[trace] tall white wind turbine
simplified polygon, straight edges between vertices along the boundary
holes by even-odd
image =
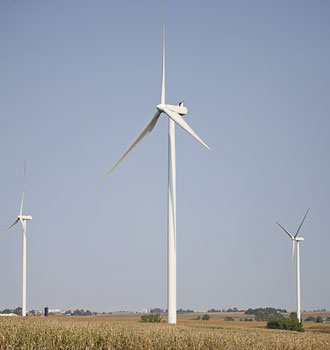
[[[296,275],[297,291],[297,317],[300,323],[301,321],[301,304],[300,283],[300,258],[299,243],[305,239],[302,237],[298,237],[298,234],[302,226],[309,211],[309,209],[308,209],[300,224],[296,233],[294,236],[288,231],[280,224],[277,221],[277,223],[282,229],[292,240],[292,250],[291,263],[292,265],[295,251],[295,245],[297,246],[296,253],[296,259],[297,257],[296,265],[296,269],[297,277]]]
[[[162,57],[162,68],[161,95],[160,104],[156,105],[157,111],[151,120],[142,131],[136,139],[123,155],[104,177],[101,181],[102,182],[141,141],[152,131],[162,113],[168,117],[168,324],[176,324],[176,236],[176,163],[175,140],[175,123],[181,127],[205,147],[210,150],[209,146],[199,137],[187,123],[182,116],[187,114],[188,110],[184,107],[182,102],[177,105],[170,105],[165,103],[165,42],[164,19],[164,9],[162,0],[162,48],[163,52]]]
[[[4,231],[8,231],[20,221],[22,225],[23,229],[23,245],[22,278],[22,316],[26,316],[26,242],[27,244],[26,227],[27,229],[26,221],[31,220],[32,220],[32,216],[30,215],[23,215],[23,208],[24,194],[26,167],[24,164],[24,176],[22,194],[20,209],[19,214],[16,220]]]

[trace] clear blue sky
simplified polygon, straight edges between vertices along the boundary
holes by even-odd
[[[97,183],[119,158],[153,115],[160,98],[161,54],[161,1],[17,1],[3,0],[0,4],[0,150],[1,163],[0,200],[0,224],[3,229],[14,220],[19,210],[24,160],[27,164],[25,212],[34,215],[28,225],[28,310],[46,305],[52,308],[88,308],[94,310],[140,310],[147,307],[167,307],[167,121],[163,115],[152,133],[116,170],[102,186]],[[177,129],[178,307],[200,310],[234,307],[242,308],[268,306],[295,308],[295,282],[289,285],[291,241],[274,223],[278,220],[291,231],[296,230],[307,208],[311,208],[301,232],[305,239],[301,246],[302,309],[330,308],[329,250],[330,242],[330,117],[330,3],[324,0],[310,1],[211,1],[165,0],[165,17],[167,46],[166,87],[167,102],[175,104],[184,99],[189,111],[187,122],[213,148],[210,153],[181,129]],[[22,242],[21,227],[17,226],[12,231],[0,236],[0,308],[21,306],[21,268]]]

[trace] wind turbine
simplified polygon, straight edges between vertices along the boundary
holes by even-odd
[[[16,220],[4,231],[8,231],[20,221],[22,225],[23,229],[23,262],[22,273],[22,316],[26,316],[26,242],[27,244],[26,229],[27,226],[25,221],[32,220],[32,216],[30,215],[23,215],[23,209],[24,193],[25,181],[26,171],[26,167],[24,164],[24,176],[22,194],[20,209],[19,214]]]
[[[292,251],[291,264],[292,266],[295,250],[295,245],[297,246],[297,250],[296,257],[297,258],[296,265],[296,271],[297,275],[296,279],[297,285],[297,317],[300,323],[301,321],[301,305],[300,284],[300,260],[299,243],[305,239],[302,237],[298,237],[298,234],[302,226],[309,211],[309,209],[308,209],[300,224],[296,233],[294,236],[288,231],[280,224],[277,221],[277,223],[282,229],[292,240]]]
[[[164,19],[164,9],[162,0],[162,65],[161,96],[160,103],[156,107],[157,111],[151,120],[142,131],[132,144],[123,155],[104,177],[101,181],[102,183],[121,162],[154,128],[161,114],[168,116],[168,324],[176,324],[176,163],[175,140],[175,123],[181,127],[205,147],[210,150],[209,146],[199,137],[187,123],[182,116],[187,114],[188,111],[181,101],[178,105],[170,105],[165,103],[165,42]]]

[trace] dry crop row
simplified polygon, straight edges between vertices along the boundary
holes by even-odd
[[[111,322],[95,322],[69,321],[42,319],[11,319],[1,318],[0,323],[0,350],[26,349],[33,350],[45,349],[49,350],[72,349],[99,349],[124,350],[128,349],[135,350],[205,350],[269,350],[321,350],[330,349],[330,334],[297,333],[282,331],[276,331],[246,328],[202,328],[183,325],[172,326],[165,324],[147,324]]]

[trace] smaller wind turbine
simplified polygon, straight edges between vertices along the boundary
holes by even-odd
[[[295,245],[297,245],[297,254],[296,252],[297,260],[297,264],[296,268],[297,276],[296,280],[297,282],[297,317],[300,323],[301,321],[301,306],[300,285],[300,258],[299,245],[300,241],[304,241],[304,237],[298,237],[298,234],[302,226],[309,211],[309,209],[308,209],[295,235],[294,236],[284,228],[281,224],[277,223],[282,229],[292,240],[292,250],[291,263],[292,265],[295,251]]]
[[[22,279],[22,316],[26,316],[26,240],[27,242],[26,235],[26,221],[31,220],[32,220],[32,216],[30,215],[23,215],[23,211],[24,191],[25,183],[26,165],[24,165],[24,176],[22,194],[20,209],[19,214],[16,220],[4,231],[8,231],[20,221],[22,225],[23,229],[23,258]]]

